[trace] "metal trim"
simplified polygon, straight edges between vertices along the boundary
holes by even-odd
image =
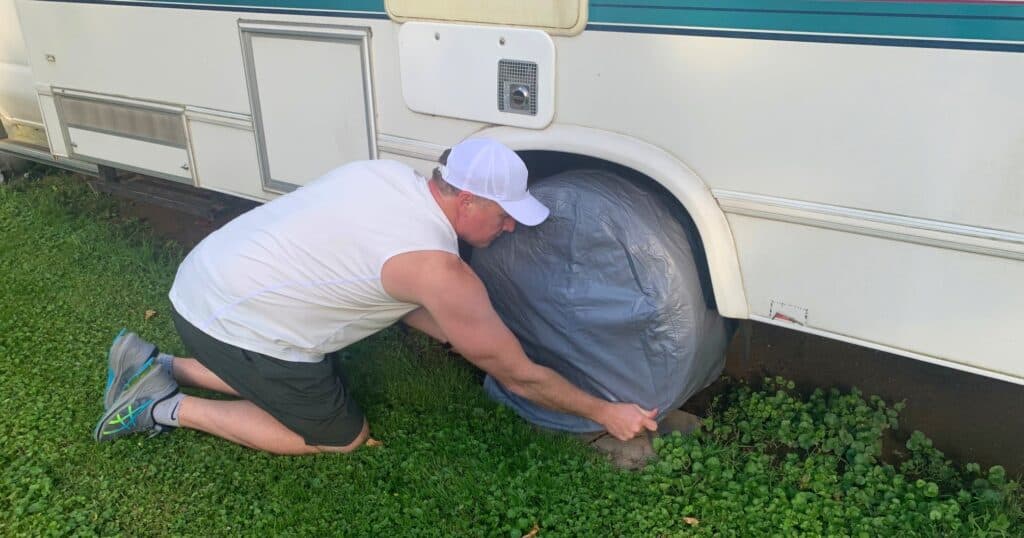
[[[419,140],[402,137],[394,135],[382,134],[378,134],[377,144],[380,151],[404,156],[428,161],[436,163],[439,157],[448,146],[441,145]]]
[[[712,190],[713,194],[725,213],[742,215],[845,232],[978,254],[1024,261],[1024,234],[1007,231],[851,208],[727,190]]]
[[[53,100],[58,122],[58,127],[63,138],[65,146],[65,150],[69,158],[77,158],[71,141],[67,123],[65,117],[61,95],[57,89],[53,89],[50,96]]]
[[[187,120],[192,121],[223,126],[242,130],[253,131],[254,129],[251,116],[247,115],[206,108],[187,106],[185,109],[185,116]]]
[[[199,187],[199,181],[191,133],[189,119],[186,115],[184,108],[179,116],[185,140],[185,145],[184,149],[186,154],[189,176],[191,180],[190,184],[194,187]]]
[[[114,104],[149,111],[153,111],[174,114],[180,114],[185,110],[184,106],[152,101],[144,101],[120,96],[99,94],[66,88],[52,88],[54,98],[65,97],[93,101],[106,104]]]
[[[372,34],[370,27],[243,20],[239,20],[238,25],[242,51],[243,62],[250,102],[263,190],[274,193],[283,194],[296,189],[299,185],[271,178],[269,160],[261,110],[252,41],[253,34],[299,40],[310,40],[334,42],[356,42],[360,48],[362,63],[364,106],[366,118],[368,151],[371,160],[378,158],[375,115],[375,100],[372,84],[371,57],[369,39]]]
[[[42,149],[37,149],[14,142],[10,142],[5,140],[0,140],[0,153],[5,153],[27,159],[79,173],[96,176],[98,172],[94,164],[69,158],[59,158]]]
[[[240,29],[257,33],[283,33],[295,35],[317,35],[346,36],[356,38],[361,38],[363,34],[372,34],[370,27],[360,26],[303,22],[292,22],[251,19],[239,19],[238,24]],[[309,29],[305,31],[301,29]]]

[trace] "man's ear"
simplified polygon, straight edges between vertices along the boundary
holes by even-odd
[[[463,190],[457,195],[458,199],[459,205],[467,206],[472,204],[476,197],[472,193]]]

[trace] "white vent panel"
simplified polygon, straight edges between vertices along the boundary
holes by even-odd
[[[399,35],[399,51],[403,96],[408,107],[417,112],[496,124],[539,129],[546,127],[554,117],[554,88],[555,50],[551,37],[542,30],[418,22],[409,22],[402,25]],[[509,78],[512,73],[525,74],[533,86],[528,111],[507,106],[506,86],[523,83]],[[499,103],[495,102],[495,87],[498,83]],[[500,69],[503,61],[506,69]]]

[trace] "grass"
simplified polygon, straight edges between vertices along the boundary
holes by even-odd
[[[138,436],[99,446],[89,436],[100,414],[106,350],[118,328],[129,327],[173,354],[184,352],[170,322],[166,295],[183,252],[174,244],[154,239],[139,223],[122,221],[112,201],[63,176],[0,187],[0,535],[110,535],[521,536],[537,528],[540,536],[781,535],[1021,535],[1024,525],[1017,485],[998,473],[949,463],[920,436],[912,438],[903,467],[877,462],[880,432],[895,425],[895,411],[882,402],[837,392],[804,399],[779,382],[761,389],[741,388],[717,403],[712,424],[696,437],[659,440],[659,461],[640,472],[620,472],[569,438],[537,432],[483,395],[476,371],[424,340],[388,330],[343,352],[342,360],[381,447],[361,449],[354,454],[290,458],[265,455],[186,429],[151,439]],[[149,308],[159,315],[146,321]]]

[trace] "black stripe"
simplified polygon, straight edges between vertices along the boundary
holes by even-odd
[[[728,30],[693,29],[684,28],[616,25],[610,24],[591,23],[586,26],[586,30],[631,33],[681,35],[734,38],[779,41],[828,43],[919,48],[968,50],[1010,52],[1024,52],[1024,43],[1010,43],[894,38],[800,34],[790,34]]]

